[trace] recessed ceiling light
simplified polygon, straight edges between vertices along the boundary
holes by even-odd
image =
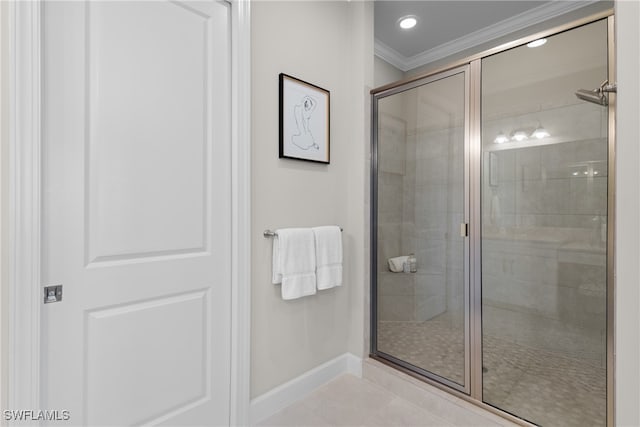
[[[416,26],[417,24],[417,19],[414,15],[410,15],[400,18],[398,21],[398,25],[403,29],[410,29]]]
[[[543,38],[532,41],[526,45],[530,48],[532,48],[539,47],[543,45],[547,42],[547,39]]]

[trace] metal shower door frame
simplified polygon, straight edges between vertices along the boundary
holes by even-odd
[[[615,22],[614,11],[610,9],[519,38],[495,47],[429,70],[415,76],[371,90],[372,102],[371,181],[371,260],[370,270],[371,284],[370,320],[371,324],[371,357],[502,417],[521,425],[533,426],[526,421],[483,402],[482,389],[482,352],[481,215],[481,62],[483,58],[502,52],[540,38],[547,37],[601,20],[607,20],[609,82],[616,82],[615,37]],[[377,350],[377,194],[378,154],[377,150],[378,132],[378,99],[420,86],[460,72],[465,72],[466,91],[470,98],[465,101],[465,216],[470,229],[465,243],[465,308],[465,385],[464,388],[387,355],[382,356]],[[616,141],[616,93],[610,93],[608,109],[608,173],[607,196],[607,302],[607,336],[606,340],[607,368],[607,426],[615,426],[615,259]]]
[[[377,313],[378,300],[377,295],[377,275],[378,265],[377,260],[378,220],[377,216],[378,206],[378,124],[378,101],[385,98],[461,74],[464,74],[464,152],[463,167],[464,171],[463,184],[464,210],[464,222],[472,229],[470,208],[471,192],[470,154],[471,150],[471,119],[472,81],[469,64],[460,66],[415,80],[372,95],[372,127],[371,164],[371,268],[370,272],[372,285],[371,302],[371,356],[384,362],[390,362],[395,365],[404,368],[407,372],[420,375],[467,395],[471,394],[473,380],[472,373],[471,324],[472,314],[470,273],[471,269],[470,232],[464,239],[464,381],[462,385],[424,369],[410,364],[389,354],[377,350],[377,326],[378,322]]]

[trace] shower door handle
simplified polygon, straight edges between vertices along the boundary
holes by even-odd
[[[460,236],[462,237],[466,237],[468,236],[469,228],[468,224],[466,223],[461,223],[460,226]]]

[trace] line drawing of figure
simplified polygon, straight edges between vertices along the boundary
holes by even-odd
[[[300,103],[295,105],[293,111],[298,133],[291,136],[291,142],[298,147],[304,150],[314,149],[319,150],[318,144],[316,144],[315,139],[309,127],[309,121],[313,112],[317,106],[317,101],[313,98],[307,95],[306,95],[301,99]]]

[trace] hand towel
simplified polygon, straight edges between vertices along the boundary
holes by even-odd
[[[398,256],[400,257],[396,257],[388,259],[388,263],[389,269],[392,272],[398,273],[399,272],[403,272],[404,263],[408,260],[409,256]]]
[[[314,239],[314,232],[308,228],[288,228],[277,230],[273,240],[273,275],[272,280],[273,284],[281,283],[281,295],[284,300],[291,300],[316,293],[316,263]]]
[[[317,289],[322,290],[342,285],[342,263],[343,259],[342,238],[342,232],[338,226],[322,226],[312,228],[315,238]]]

